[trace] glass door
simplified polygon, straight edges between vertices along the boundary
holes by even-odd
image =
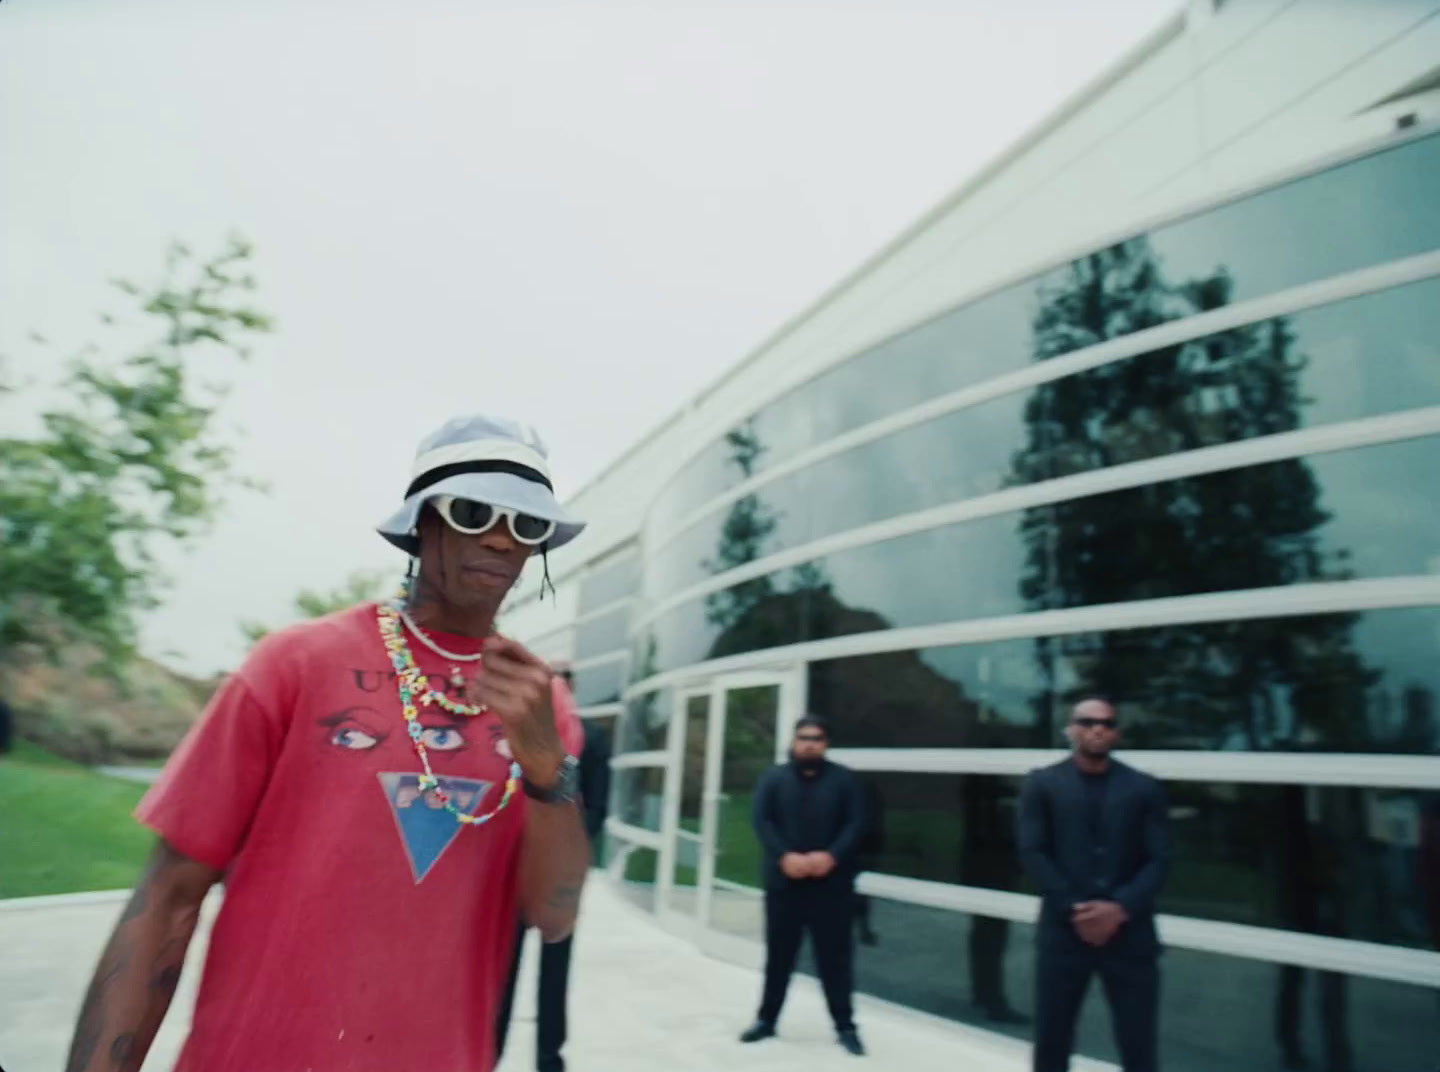
[[[690,919],[697,919],[700,911],[699,881],[703,858],[705,805],[705,778],[711,702],[711,692],[708,688],[702,691],[685,692],[680,695],[677,728],[680,737],[678,751],[676,805],[673,826],[670,881],[667,893],[667,908]]]
[[[791,728],[802,710],[804,677],[798,669],[724,675],[677,691],[670,745],[671,792],[664,830],[665,851],[661,864],[661,915],[670,927],[695,937],[719,956],[749,960],[749,951],[737,953],[734,938],[759,943],[764,934],[760,846],[752,825],[753,793],[762,774],[784,756]]]
[[[786,680],[734,680],[717,681],[715,703],[722,716],[710,783],[713,787],[713,819],[708,840],[712,866],[706,872],[702,898],[706,901],[704,919],[712,930],[743,939],[761,941],[764,933],[761,893],[761,848],[752,823],[754,792],[761,777],[776,761]]]

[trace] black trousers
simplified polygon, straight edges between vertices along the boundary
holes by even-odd
[[[537,1006],[537,1072],[563,1072],[565,1066],[561,1052],[567,1039],[567,993],[573,938],[568,937],[559,943],[542,943]],[[512,1012],[525,931],[523,926],[518,929],[508,978],[501,1002],[496,1025],[496,1064],[503,1054]]]
[[[1102,949],[1077,951],[1041,944],[1037,962],[1036,987],[1036,1023],[1033,1072],[1068,1072],[1079,1011],[1092,976],[1098,973],[1110,1008],[1113,1032],[1124,1072],[1158,1072],[1159,956],[1119,954]]]
[[[1318,988],[1319,1020],[1323,1034],[1323,1062],[1320,1067],[1327,1072],[1351,1072],[1354,1066],[1347,1026],[1347,981],[1345,976],[1329,972],[1316,972],[1315,977]],[[1297,1064],[1301,1061],[1305,1049],[1302,1036],[1303,1001],[1307,972],[1302,968],[1286,965],[1280,968],[1276,1002],[1276,1035],[1284,1058]]]
[[[773,1026],[780,1016],[804,935],[808,929],[829,1012],[838,1031],[853,1029],[853,931],[855,906],[852,888],[848,884],[800,883],[784,888],[765,891],[767,949],[764,991],[758,1019]]]
[[[976,1004],[988,1010],[1005,1010],[1009,1008],[1004,985],[1004,955],[1008,939],[1009,925],[1007,920],[978,915],[972,917],[969,935],[969,959],[972,999]]]

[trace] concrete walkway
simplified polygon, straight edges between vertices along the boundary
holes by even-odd
[[[94,769],[99,773],[112,777],[144,784],[152,784],[157,780],[161,772],[161,768],[157,767],[105,766],[101,766]]]
[[[575,1072],[757,1072],[903,1069],[907,1072],[1021,1072],[1029,1047],[999,1037],[970,1031],[861,997],[857,1001],[857,1017],[871,1054],[868,1065],[848,1056],[834,1043],[816,982],[797,976],[778,1039],[746,1048],[736,1041],[757,1001],[759,981],[755,972],[713,960],[659,929],[597,877],[587,889],[572,978],[570,1066]],[[99,953],[124,900],[119,895],[103,894],[0,903],[0,1067],[20,1071],[62,1068],[76,1011]],[[218,899],[207,906],[207,920],[192,950],[176,1001],[145,1068],[151,1072],[168,1069],[177,1054],[193,1003],[198,967]],[[535,969],[534,945],[527,949],[510,1046],[500,1072],[528,1072],[533,1069]]]

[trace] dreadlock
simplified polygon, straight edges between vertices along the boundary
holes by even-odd
[[[542,547],[542,559],[543,573],[539,599],[543,600],[547,584],[550,590],[553,602],[559,602],[553,581],[550,576],[548,561],[548,552],[549,540]]]

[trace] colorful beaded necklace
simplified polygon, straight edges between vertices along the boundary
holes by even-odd
[[[476,717],[487,710],[484,706],[457,703],[433,688],[416,663],[411,653],[398,605],[380,602],[377,607],[377,616],[381,638],[397,675],[397,687],[409,738],[423,768],[418,787],[422,792],[433,789],[439,802],[461,824],[482,825],[492,819],[507,806],[517,790],[522,773],[518,762],[512,761],[501,800],[491,811],[478,815],[471,815],[457,809],[433,772],[422,737],[424,730],[418,719],[420,705],[434,704],[451,713],[466,717]]]

